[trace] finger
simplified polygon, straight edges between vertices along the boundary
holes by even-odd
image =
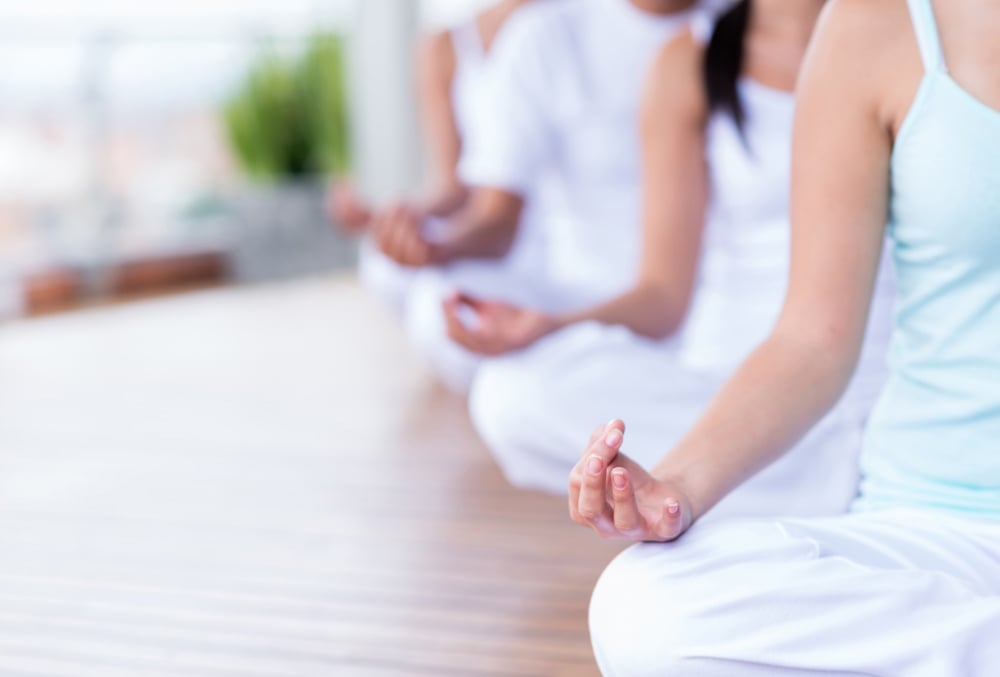
[[[625,422],[620,419],[613,419],[608,423],[608,427],[616,429],[624,436],[626,430]]]
[[[610,479],[613,501],[613,518],[616,529],[624,535],[630,535],[640,531],[643,525],[643,521],[637,505],[633,487],[628,472],[625,468],[614,468],[610,474]]]
[[[423,267],[431,264],[431,245],[420,236],[419,235],[415,237],[416,244],[415,257],[416,265]]]
[[[683,532],[684,514],[684,510],[682,505],[678,499],[669,496],[663,503],[660,519],[655,528],[655,533],[659,540],[669,541],[677,538]]]
[[[405,227],[408,244],[410,248],[410,259],[413,266],[425,266],[429,264],[430,250],[430,245],[424,238],[420,230],[419,223],[415,222],[407,222]]]
[[[387,227],[387,221],[384,212],[379,212],[374,217],[371,228],[373,240],[380,251],[385,251],[389,231]]]
[[[572,520],[577,523],[585,526],[589,526],[585,520],[579,515],[579,499],[582,479],[582,465],[585,461],[580,461],[570,474],[569,481],[569,490],[568,494],[569,512]]]
[[[605,433],[608,428],[608,424],[603,424],[594,428],[590,436],[584,452],[584,458],[589,454],[589,447],[593,445],[598,438]]]
[[[458,314],[458,308],[454,306],[445,306],[446,330],[449,338],[464,347],[475,352],[480,352],[482,347],[479,337],[469,330],[461,320]]]
[[[401,251],[401,234],[397,221],[390,216],[385,222],[382,236],[384,253],[397,262],[403,263]]]
[[[400,244],[403,258],[410,266],[419,266],[423,264],[422,249],[422,242],[419,237],[408,223],[401,223],[400,234]]]
[[[456,292],[457,299],[463,304],[468,306],[477,311],[481,310],[486,303],[482,300],[463,292]]]
[[[581,518],[602,535],[612,535],[614,531],[611,510],[608,504],[605,486],[606,480],[605,473],[607,466],[603,458],[595,454],[585,459],[581,479],[581,485],[578,508]]]
[[[597,454],[604,460],[605,464],[610,464],[618,454],[623,442],[623,430],[622,426],[615,425],[616,422],[612,422],[608,427],[605,433],[598,438],[592,446],[592,453]]]

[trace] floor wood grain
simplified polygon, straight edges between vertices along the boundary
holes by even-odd
[[[567,521],[563,499],[508,488],[469,426],[463,402],[437,386],[411,354],[392,320],[346,276],[248,288],[226,289],[19,322],[0,327],[0,676],[348,676],[588,677],[596,675],[585,628],[588,591],[617,547],[600,543]]]

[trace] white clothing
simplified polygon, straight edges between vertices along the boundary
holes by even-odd
[[[446,338],[440,300],[453,289],[557,313],[618,294],[634,276],[638,263],[640,181],[639,108],[644,75],[657,50],[696,15],[691,11],[665,17],[640,11],[626,0],[549,0],[520,9],[500,32],[480,78],[470,74],[474,64],[482,65],[481,53],[465,60],[455,84],[470,83],[474,96],[454,94],[473,131],[464,139],[460,174],[467,185],[506,189],[525,196],[529,212],[523,219],[515,249],[501,262],[469,262],[417,272],[405,313],[408,334],[447,385],[460,392],[467,390],[482,360]],[[466,28],[452,38],[457,50],[474,42]]]
[[[706,134],[706,154],[710,168],[710,198],[704,233],[696,297],[685,324],[681,359],[687,367],[729,374],[768,334],[778,317],[786,288],[789,263],[790,234],[789,211],[791,171],[791,132],[794,114],[794,96],[742,78],[737,87],[747,113],[742,134],[729,115],[715,114],[710,117]]]
[[[808,520],[737,520],[697,525],[673,544],[638,544],[622,553],[604,572],[593,594],[590,609],[591,634],[597,660],[605,677],[659,677],[666,675],[702,677],[994,677],[1000,668],[1000,524],[959,519],[927,512],[897,510]]]
[[[463,393],[468,390],[472,377],[482,358],[463,349],[447,337],[441,304],[445,296],[456,288],[489,298],[544,307],[539,277],[544,239],[538,221],[541,210],[542,191],[536,186],[527,194],[516,240],[507,256],[497,260],[469,260],[446,266],[416,269],[400,266],[377,250],[370,241],[363,242],[359,263],[360,276],[364,284],[387,303],[394,312],[402,318],[407,335],[438,377],[451,389]],[[451,92],[456,121],[462,140],[464,154],[476,136],[490,130],[476,131],[489,104],[485,98],[494,92],[487,87],[486,51],[474,21],[452,30],[451,39],[456,58],[456,65]],[[424,235],[432,240],[441,238],[448,222],[431,218],[424,226]],[[535,280],[537,284],[528,289],[527,280]]]
[[[448,338],[442,304],[444,299],[457,289],[477,297],[503,301],[521,306],[543,309],[552,312],[566,310],[566,296],[547,284],[530,284],[531,277],[509,261],[493,263],[478,261],[467,261],[439,268],[428,268],[417,272],[409,288],[403,321],[407,336],[431,366],[440,380],[452,391],[463,394],[468,392],[478,371],[484,363],[484,357],[465,349]]]
[[[487,62],[487,52],[475,20],[471,20],[453,29],[450,33],[451,44],[455,55],[455,67],[452,80],[451,93],[453,111],[460,138],[465,139],[471,132],[475,121],[479,118],[483,102],[478,90],[483,87],[483,72]]]
[[[380,299],[396,317],[402,317],[405,313],[410,290],[417,270],[402,266],[383,254],[371,240],[367,238],[361,241],[358,260],[358,273],[363,286]]]
[[[547,175],[552,182],[546,198],[556,203],[545,221],[547,268],[554,284],[574,291],[581,306],[613,297],[632,283],[639,261],[641,182],[639,115],[642,85],[656,52],[695,16],[694,11],[665,16],[643,12],[626,0],[548,0],[527,6],[510,19],[496,40],[490,63],[494,93],[484,119],[489,133],[476,135],[461,162],[461,175],[470,185],[486,185],[523,193]]]
[[[487,361],[476,374],[470,394],[470,414],[476,428],[509,481],[516,486],[565,494],[569,472],[579,459],[592,428],[613,418],[623,418],[627,427],[622,451],[646,467],[654,465],[692,427],[725,379],[723,375],[680,368],[669,346],[636,336],[623,327],[587,321],[541,340],[524,352]],[[847,397],[788,454],[740,487],[713,509],[708,519],[739,516],[826,515],[844,512],[853,497],[858,480],[857,466],[850,460],[860,447],[865,417],[878,386],[873,386],[866,397]]]
[[[566,492],[568,475],[580,456],[591,428],[612,418],[623,418],[627,426],[623,451],[648,468],[660,460],[695,422],[736,365],[767,336],[783,303],[788,278],[790,229],[788,210],[793,96],[746,80],[739,85],[746,118],[742,136],[729,115],[712,114],[707,130],[706,149],[711,193],[696,297],[680,342],[652,342],[619,327],[606,327],[594,322],[562,330],[526,351],[487,362],[478,372],[471,391],[470,412],[476,428],[513,484],[559,493]],[[712,519],[728,515],[828,515],[843,512],[855,495],[858,477],[855,463],[865,422],[884,377],[884,356],[889,324],[888,293],[881,293],[873,309],[863,365],[843,401],[792,452],[732,494],[712,512]]]
[[[706,135],[706,154],[710,168],[710,203],[704,233],[696,295],[684,327],[680,356],[683,366],[728,376],[768,335],[777,320],[784,302],[790,266],[791,228],[789,217],[794,100],[791,94],[742,77],[737,85],[746,115],[742,134],[729,115],[711,115]],[[888,338],[891,331],[891,306],[894,295],[890,256],[887,249],[873,297],[866,349],[858,370],[882,383]]]

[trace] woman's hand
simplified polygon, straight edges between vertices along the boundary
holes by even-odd
[[[434,247],[423,236],[421,228],[424,217],[416,208],[404,203],[400,203],[380,212],[374,217],[372,225],[373,235],[379,249],[387,256],[402,265],[412,267],[421,267],[433,264]]]
[[[626,429],[621,421],[616,420],[595,430],[581,460],[571,472],[569,484],[569,508],[572,519],[579,524],[590,527],[604,538],[621,538],[637,541],[668,541],[676,539],[688,529],[693,521],[691,503],[677,484],[668,480],[656,478],[620,451]]]
[[[523,349],[559,327],[558,321],[554,317],[541,312],[501,302],[480,300],[461,293],[456,293],[444,299],[443,306],[449,337],[467,349],[477,353],[494,356]]]
[[[372,210],[362,199],[350,181],[345,179],[338,179],[331,184],[327,194],[326,207],[328,219],[346,232],[353,234],[361,233],[369,227],[373,218]]]

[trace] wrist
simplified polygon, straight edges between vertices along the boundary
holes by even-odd
[[[715,501],[707,501],[706,493],[698,488],[695,474],[689,471],[684,471],[662,462],[650,473],[657,482],[671,487],[673,493],[679,494],[678,498],[689,513],[692,522],[697,521],[711,508]]]
[[[564,314],[546,314],[546,335],[552,333],[559,331],[574,323],[574,321],[570,315]]]
[[[430,265],[445,265],[454,261],[457,257],[457,253],[452,245],[447,242],[441,242],[439,243],[430,243],[429,248],[428,261]]]

